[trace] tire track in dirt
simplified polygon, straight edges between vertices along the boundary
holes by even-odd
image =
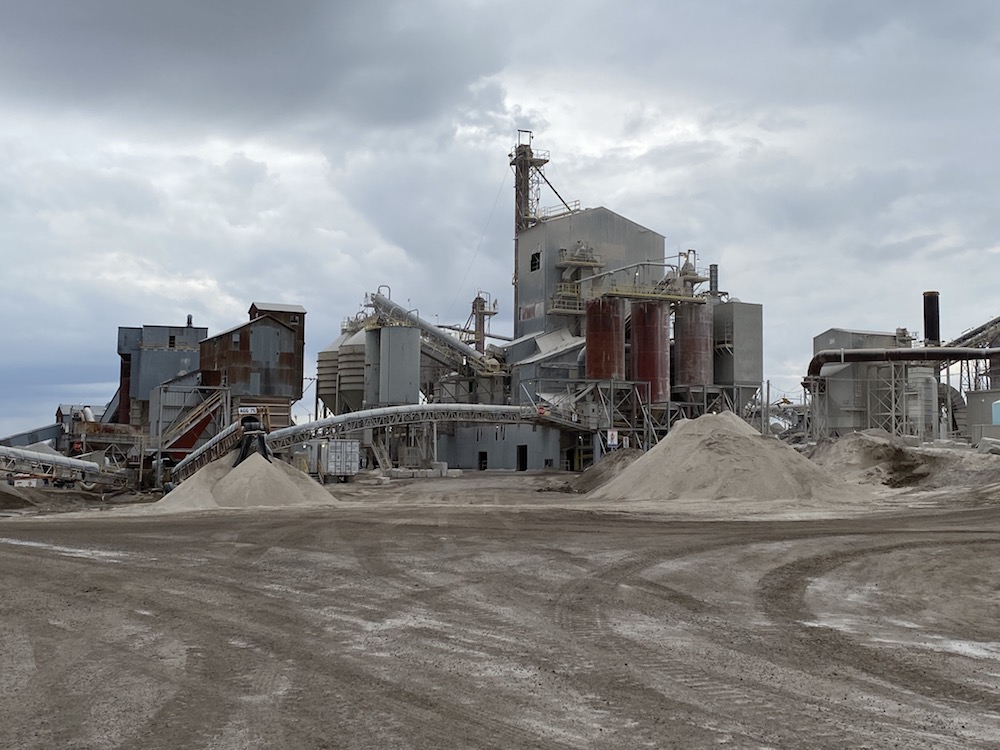
[[[713,622],[712,606],[663,586],[639,577],[646,571],[666,561],[751,543],[720,540],[720,544],[694,545],[677,552],[655,551],[635,554],[627,560],[598,569],[561,592],[557,618],[561,626],[578,638],[589,640],[598,652],[610,653],[612,662],[632,665],[627,679],[645,691],[651,689],[674,701],[689,705],[689,712],[717,732],[755,742],[770,743],[777,741],[794,746],[826,747],[863,746],[871,737],[871,727],[855,732],[856,718],[850,710],[831,711],[828,704],[794,695],[748,673],[720,676],[718,667],[710,671],[705,664],[726,664],[728,655],[740,650],[737,639],[759,646],[763,639],[760,634],[725,621],[725,633],[715,632],[719,625]],[[719,654],[695,662],[689,659],[679,661],[669,653],[617,633],[608,612],[609,604],[623,585],[635,591],[646,591],[673,606],[682,619],[710,638],[708,648],[718,648]],[[793,726],[787,721],[789,701],[807,708],[809,726]],[[947,747],[950,743],[937,736],[923,747]],[[908,735],[909,731],[894,722],[885,721],[885,728]],[[576,602],[576,606],[566,606],[566,602]],[[950,746],[961,749],[962,742]]]
[[[864,549],[825,553],[801,559],[772,570],[761,581],[759,590],[764,612],[772,620],[785,626],[790,634],[788,649],[798,658],[805,657],[859,670],[904,690],[912,691],[937,701],[969,704],[994,712],[1000,712],[1000,697],[990,691],[952,680],[928,670],[925,665],[911,663],[879,649],[866,646],[842,632],[828,627],[805,625],[812,617],[805,603],[806,591],[811,582],[842,566],[865,557],[906,550],[939,548],[950,546],[1000,548],[1000,540],[994,539],[935,539],[875,545]],[[953,538],[954,532],[945,532]]]

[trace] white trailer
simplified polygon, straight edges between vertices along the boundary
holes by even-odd
[[[323,484],[335,479],[342,482],[347,482],[359,472],[360,451],[360,440],[342,439],[325,439],[309,441],[306,445],[308,468],[309,474],[316,476]]]

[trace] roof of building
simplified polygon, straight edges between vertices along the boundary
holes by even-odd
[[[249,310],[256,308],[258,312],[271,312],[296,313],[305,314],[307,311],[300,305],[295,304],[275,303],[253,302]]]
[[[250,321],[246,321],[207,337],[201,340],[201,342],[207,341],[231,334],[246,327],[257,324],[266,319],[289,330],[294,332],[296,330],[284,322],[270,315],[265,314],[257,317]]]
[[[626,222],[646,232],[650,232],[663,240],[663,235],[625,216],[603,206],[596,206],[559,214],[546,218],[524,231],[527,232],[538,227],[541,227],[547,224],[553,224],[565,221],[570,221],[583,215],[592,214],[605,214]]]
[[[523,365],[543,361],[552,357],[558,356],[583,346],[586,342],[585,338],[574,336],[565,328],[561,328],[554,331],[540,333],[534,335],[537,349],[536,353],[511,364]]]

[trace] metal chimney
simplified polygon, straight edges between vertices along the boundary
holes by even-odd
[[[939,291],[927,291],[923,293],[924,303],[923,307],[924,329],[925,336],[924,341],[925,346],[933,347],[941,345],[940,334],[939,299]]]

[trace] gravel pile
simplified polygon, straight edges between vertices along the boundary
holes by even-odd
[[[587,498],[618,502],[627,500],[668,501],[681,498],[719,501],[732,497],[760,501],[824,499],[857,501],[859,490],[774,438],[762,435],[729,411],[677,423],[663,440],[606,484],[589,494]]]
[[[237,467],[232,466],[237,455],[233,452],[201,469],[158,502],[142,509],[154,513],[169,513],[203,509],[269,507],[329,504],[335,502],[334,496],[306,474],[280,460],[269,461],[257,453],[252,454]]]
[[[582,473],[569,482],[572,491],[580,493],[587,493],[605,484],[618,475],[643,455],[643,450],[632,448],[615,450],[605,454],[597,463],[589,467]]]

